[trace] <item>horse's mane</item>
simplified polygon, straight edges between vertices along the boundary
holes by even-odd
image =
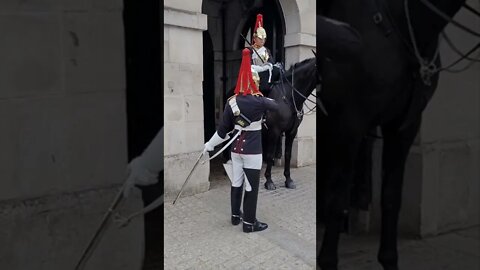
[[[294,64],[290,66],[290,68],[285,72],[285,76],[290,77],[292,75],[293,71],[293,70],[297,70],[297,69],[302,67],[308,64],[310,61],[314,61],[316,59],[314,58],[307,58],[300,62]]]

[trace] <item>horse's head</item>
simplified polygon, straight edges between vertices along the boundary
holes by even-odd
[[[314,58],[309,58],[302,61],[291,66],[289,70],[286,71],[286,77],[292,80],[294,85],[302,85],[302,88],[311,86],[315,87],[319,83],[319,79],[317,65],[317,57],[312,57]]]
[[[460,9],[466,0],[438,0],[434,1],[430,0],[421,0],[417,1],[407,0],[396,0],[399,1],[398,6],[402,8],[402,14],[404,18],[402,21],[405,22],[404,27],[406,27],[410,24],[415,35],[417,44],[420,50],[423,49],[430,44],[433,40],[437,40],[438,36],[448,23],[452,22],[454,16]],[[404,28],[406,33],[409,29]]]
[[[291,66],[290,69],[285,72],[285,75],[282,80],[288,85],[288,92],[295,93],[292,95],[287,95],[295,97],[295,102],[299,103],[303,103],[307,97],[311,94],[316,87],[319,82],[319,75],[317,67],[317,59],[313,57],[304,60]]]

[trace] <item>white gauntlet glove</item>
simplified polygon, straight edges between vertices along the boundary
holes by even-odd
[[[260,66],[261,65],[253,65],[251,66],[253,70],[255,70],[257,73],[269,70],[270,71],[272,70],[273,66],[271,63],[268,62],[266,63],[265,64]]]
[[[164,169],[163,143],[164,137],[163,126],[162,128],[141,155],[133,159],[127,166],[127,175],[126,186],[123,193],[124,197],[127,198],[132,188],[136,185],[145,186],[154,184],[158,182],[158,173]]]
[[[215,147],[223,142],[228,140],[230,137],[228,134],[224,137],[226,138],[221,138],[218,134],[218,132],[215,132],[215,133],[208,142],[205,143],[203,152],[205,153],[208,151],[213,151]]]

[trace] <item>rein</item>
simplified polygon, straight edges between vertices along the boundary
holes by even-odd
[[[297,114],[297,118],[300,119],[304,115],[308,115],[312,113],[313,113],[317,106],[315,101],[313,101],[300,92],[294,85],[294,84],[295,65],[292,66],[292,82],[290,82],[290,81],[283,71],[283,69],[281,69],[281,74],[282,76],[281,80],[282,84],[282,92],[285,98],[285,91],[283,81],[284,78],[285,80],[291,88],[291,92],[292,100],[294,107],[295,110]],[[309,101],[316,105],[312,108],[310,108],[305,102],[304,104],[307,108],[309,111],[306,113],[304,113],[302,108],[299,109],[295,101],[295,93],[297,94],[304,99]],[[312,94],[315,98],[317,96],[312,93]]]
[[[463,54],[456,48],[448,37],[443,33],[443,36],[452,49],[460,55],[460,58],[448,65],[443,67],[437,67],[435,63],[439,54],[439,48],[438,44],[434,56],[431,61],[429,61],[421,56],[417,44],[415,37],[408,7],[408,0],[404,0],[404,9],[407,21],[408,30],[414,53],[420,66],[420,75],[424,84],[430,86],[431,84],[431,77],[442,71],[453,72],[460,72],[465,70],[471,66],[473,62],[468,65],[464,68],[457,70],[449,69],[464,59],[472,61],[478,61],[480,60],[468,57],[480,47],[480,42],[471,49],[465,54]],[[480,37],[480,34],[457,22],[440,10],[427,0],[419,0],[427,7],[448,22],[475,36]],[[476,14],[479,13],[469,6],[465,4],[463,6]]]
[[[292,89],[291,93],[293,104],[297,113],[297,117],[300,119],[303,115],[308,115],[312,113],[313,113],[317,106],[316,102],[307,97],[295,87],[294,83],[295,81],[295,65],[293,65],[292,68],[292,80],[291,82],[285,74],[285,73],[281,72],[282,76],[282,88],[283,86],[283,79],[286,79],[285,80],[291,88]],[[308,112],[304,113],[302,108],[298,109],[297,105],[295,101],[295,93],[301,97],[306,101],[308,101],[307,100],[316,105],[312,108],[311,108],[306,104],[308,103],[304,103],[305,107],[307,107],[308,111]],[[312,92],[311,96],[312,94],[314,97],[318,97]],[[285,93],[285,90],[282,91]]]

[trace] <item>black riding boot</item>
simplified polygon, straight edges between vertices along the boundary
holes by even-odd
[[[238,225],[242,220],[242,213],[240,209],[242,200],[243,186],[243,185],[239,187],[231,187],[231,209],[232,215],[231,219],[232,225]]]
[[[256,220],[256,213],[258,193],[259,186],[260,170],[248,169],[244,168],[245,174],[252,188],[252,191],[245,191],[244,201],[243,210],[244,208],[243,223],[243,231],[247,233],[250,232],[261,231],[267,229],[268,225],[265,223],[260,222]]]

